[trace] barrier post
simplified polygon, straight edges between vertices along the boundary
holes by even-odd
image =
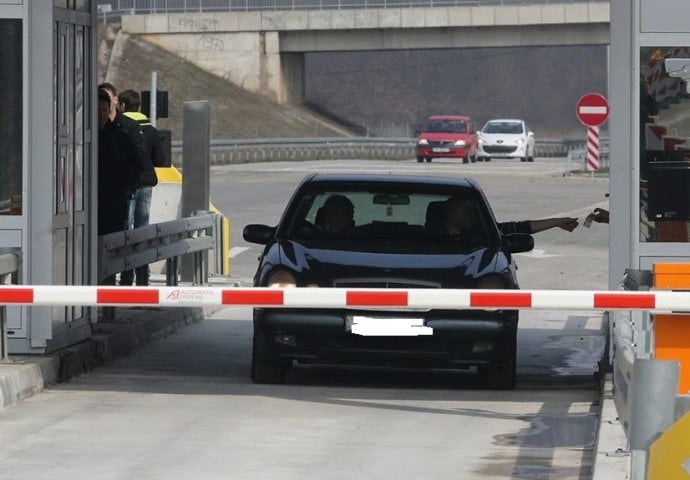
[[[0,362],[6,362],[8,359],[7,339],[6,330],[6,305],[0,305]]]
[[[678,386],[678,395],[685,395],[690,394],[690,315],[668,314],[653,315],[654,352],[654,358],[658,360],[674,360],[679,362],[680,368]],[[653,265],[654,281],[654,288],[659,289],[682,290],[690,290],[690,263],[657,263]]]

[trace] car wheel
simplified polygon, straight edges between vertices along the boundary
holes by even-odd
[[[253,340],[252,362],[251,371],[251,378],[254,383],[265,384],[280,384],[284,383],[287,369],[289,365],[285,361],[271,357],[267,352],[266,337],[262,330],[255,330]]]
[[[489,162],[491,159],[491,157],[484,157],[484,161],[487,162]]]
[[[522,162],[526,162],[527,160],[527,158],[525,157],[520,157],[520,161]]]
[[[532,162],[534,161],[534,157],[532,156],[528,157],[527,160],[528,162]]]
[[[417,160],[417,162],[420,163],[424,162],[425,158],[424,160],[424,157],[419,157],[418,155]]]
[[[485,161],[485,157],[479,156],[477,156],[477,161],[479,162],[483,162]]]
[[[502,364],[494,365],[482,366],[477,369],[483,378],[488,389],[497,390],[510,390],[515,388],[516,384],[516,338],[511,349],[513,351],[506,360]]]
[[[469,162],[469,157],[462,157],[462,163],[464,164],[468,164]]]
[[[427,157],[425,158],[426,162],[426,163],[430,163],[432,161],[432,157]]]
[[[487,388],[493,390],[511,390],[515,388],[516,384],[516,367],[514,360],[508,364],[488,369],[485,375],[485,380]]]

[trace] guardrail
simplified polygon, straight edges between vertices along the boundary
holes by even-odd
[[[551,0],[113,0],[99,2],[99,14],[153,14],[243,11],[260,11],[264,10],[273,11],[341,9],[417,8],[491,5],[511,5],[565,3],[597,3],[602,0],[569,0],[565,1]]]
[[[326,137],[322,138],[270,138],[248,139],[220,139],[212,140],[210,146],[210,160],[212,165],[218,165],[270,161],[336,160],[341,159],[404,160],[414,159],[416,155],[415,150],[416,138],[376,137]],[[584,147],[586,140],[542,139],[535,142],[535,157],[566,157],[571,150],[580,146]],[[175,165],[181,165],[182,142],[177,140],[172,142],[172,160]],[[601,139],[602,145],[608,145],[608,139]]]
[[[14,284],[18,284],[19,272],[21,264],[19,251],[16,249],[0,249],[0,284],[5,284],[9,278],[10,283]],[[7,318],[5,303],[0,303],[0,361],[6,361],[8,358],[6,318]]]
[[[217,269],[222,259],[221,246],[216,242],[220,234],[221,214],[204,212],[194,212],[192,217],[158,223],[123,231],[115,232],[100,236],[98,240],[98,255],[99,261],[98,278],[99,282],[116,273],[164,260],[166,264],[166,285],[178,285],[178,257],[185,254],[193,254],[193,269],[194,283],[199,285],[207,282],[209,271],[207,250],[214,250],[216,259],[214,263]]]

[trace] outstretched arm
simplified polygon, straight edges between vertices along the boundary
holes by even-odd
[[[556,227],[572,232],[579,224],[577,218],[569,217],[564,217],[560,218],[549,218],[529,221],[532,233],[536,233]]]

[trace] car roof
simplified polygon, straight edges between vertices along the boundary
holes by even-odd
[[[460,178],[432,176],[379,174],[349,173],[315,173],[305,177],[304,182],[312,183],[323,182],[341,182],[346,183],[357,182],[368,183],[409,184],[452,186],[476,189],[480,189],[476,181],[470,178]]]
[[[427,120],[458,120],[469,121],[470,117],[468,116],[450,115],[432,115],[427,118]]]
[[[501,122],[506,123],[504,122],[521,123],[525,121],[521,119],[508,118],[504,119],[500,118],[498,119],[491,119],[486,122],[486,123]]]

